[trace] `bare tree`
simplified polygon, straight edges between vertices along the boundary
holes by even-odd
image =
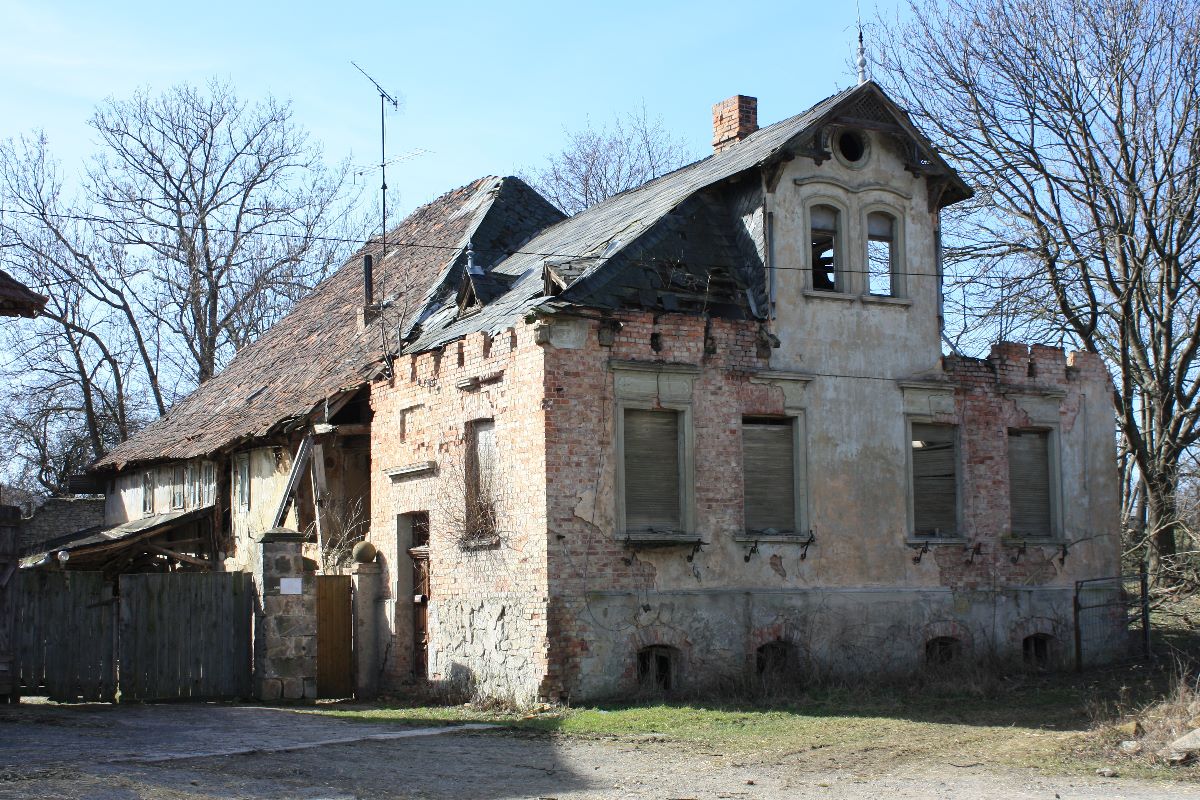
[[[957,265],[962,284],[948,287],[948,296],[961,298],[965,322],[977,338],[992,332],[1059,339],[1102,355],[1116,372],[1115,401],[1127,464],[1140,482],[1147,516],[1146,537],[1161,557],[1176,552],[1178,464],[1200,436],[1197,355],[1200,344],[1200,246],[1200,126],[1200,5],[1194,0],[910,0],[908,21],[880,21],[874,36],[880,79],[940,143],[947,157],[977,190],[975,201],[945,221],[950,271]]]
[[[661,118],[650,120],[644,105],[640,110],[616,117],[610,125],[597,129],[590,126],[575,132],[566,131],[567,145],[561,152],[549,158],[545,167],[522,177],[541,194],[569,215],[573,215],[615,194],[635,187],[686,164],[691,159],[682,140],[674,139],[663,126]]]
[[[269,100],[255,105],[240,101],[228,85],[212,82],[205,91],[182,85],[155,97],[141,92],[129,101],[107,100],[90,120],[102,146],[80,183],[79,198],[66,197],[63,178],[43,135],[25,137],[0,144],[0,263],[52,298],[42,319],[6,332],[9,358],[3,369],[17,422],[4,432],[42,488],[61,487],[59,462],[78,468],[126,437],[147,418],[166,413],[173,401],[216,373],[238,349],[256,338],[338,263],[359,231],[354,199],[346,197],[346,166],[331,171],[323,165],[320,149],[293,123],[289,106]],[[76,435],[83,435],[90,458],[73,456]]]
[[[337,238],[344,232],[337,207],[347,175],[346,164],[331,173],[324,165],[320,151],[293,122],[290,107],[270,99],[253,106],[240,100],[228,85],[213,81],[205,93],[184,84],[156,97],[141,92],[129,101],[108,100],[90,120],[104,146],[89,173],[92,198],[105,217],[101,233],[109,244],[127,253],[126,272],[141,290],[135,293],[141,311],[167,334],[164,356],[182,373],[192,372],[197,383],[210,379],[237,349],[255,339],[334,266],[346,248]]]

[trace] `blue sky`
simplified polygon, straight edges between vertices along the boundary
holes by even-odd
[[[327,159],[369,164],[378,160],[378,94],[350,64],[352,59],[404,100],[400,111],[388,115],[390,156],[421,148],[429,152],[388,169],[393,205],[404,212],[482,174],[508,174],[538,165],[563,146],[564,130],[602,122],[643,105],[701,157],[709,149],[712,104],[737,92],[757,96],[763,125],[796,113],[855,80],[851,70],[856,14],[854,3],[740,2],[480,3],[328,3],[210,2],[203,4],[121,2],[105,3],[0,1],[0,139],[43,128],[68,173],[75,172],[94,145],[86,121],[95,105],[108,96],[127,97],[138,87],[163,88],[182,82],[202,83],[214,75],[229,80],[245,100],[271,95],[291,100],[297,121],[323,143]]]

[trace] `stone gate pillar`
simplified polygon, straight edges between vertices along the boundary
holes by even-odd
[[[258,599],[254,623],[254,682],[256,696],[263,701],[313,699],[317,698],[317,587],[314,573],[305,570],[302,554],[303,535],[293,530],[275,528],[265,532],[259,544],[259,553],[254,572],[254,580]]]
[[[380,564],[373,561],[354,563],[353,574],[355,696],[359,699],[372,699],[378,694],[380,667],[379,658],[378,635],[382,573]]]

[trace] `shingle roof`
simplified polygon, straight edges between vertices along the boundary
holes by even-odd
[[[264,436],[311,412],[329,398],[362,385],[371,367],[381,356],[379,325],[362,325],[364,290],[361,263],[364,252],[375,253],[374,282],[377,301],[394,297],[403,285],[418,294],[441,281],[460,258],[469,239],[484,231],[491,246],[515,249],[538,230],[560,219],[563,215],[517,179],[486,177],[453,191],[416,210],[388,234],[389,253],[380,260],[378,242],[359,252],[255,342],[241,350],[228,367],[174,406],[167,415],[148,426],[96,462],[92,468],[121,467],[130,462],[190,458],[210,454],[239,441]]]
[[[12,316],[35,317],[41,312],[48,300],[45,296],[35,293],[0,269],[0,316]]]

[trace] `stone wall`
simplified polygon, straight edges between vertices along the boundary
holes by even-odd
[[[297,533],[268,531],[261,542],[258,561],[253,572],[259,602],[255,612],[254,673],[256,695],[263,701],[313,699],[317,698],[317,591],[315,575],[306,569],[302,551],[302,537]]]
[[[104,497],[50,497],[41,505],[35,508],[31,516],[22,518],[20,532],[20,545],[22,552],[33,552],[43,542],[84,529],[100,525],[104,522],[105,501]]]
[[[528,702],[536,698],[547,667],[545,625],[546,589],[545,450],[542,355],[533,326],[522,325],[495,335],[475,334],[436,351],[398,359],[393,379],[372,384],[372,541],[379,550],[389,627],[381,647],[387,689],[410,683],[414,675],[413,565],[406,514],[423,513],[429,517],[428,678],[432,683],[468,692]],[[466,446],[473,420],[493,420],[497,457],[495,490],[499,521],[496,537],[473,542],[464,538],[465,476],[468,469]]]

